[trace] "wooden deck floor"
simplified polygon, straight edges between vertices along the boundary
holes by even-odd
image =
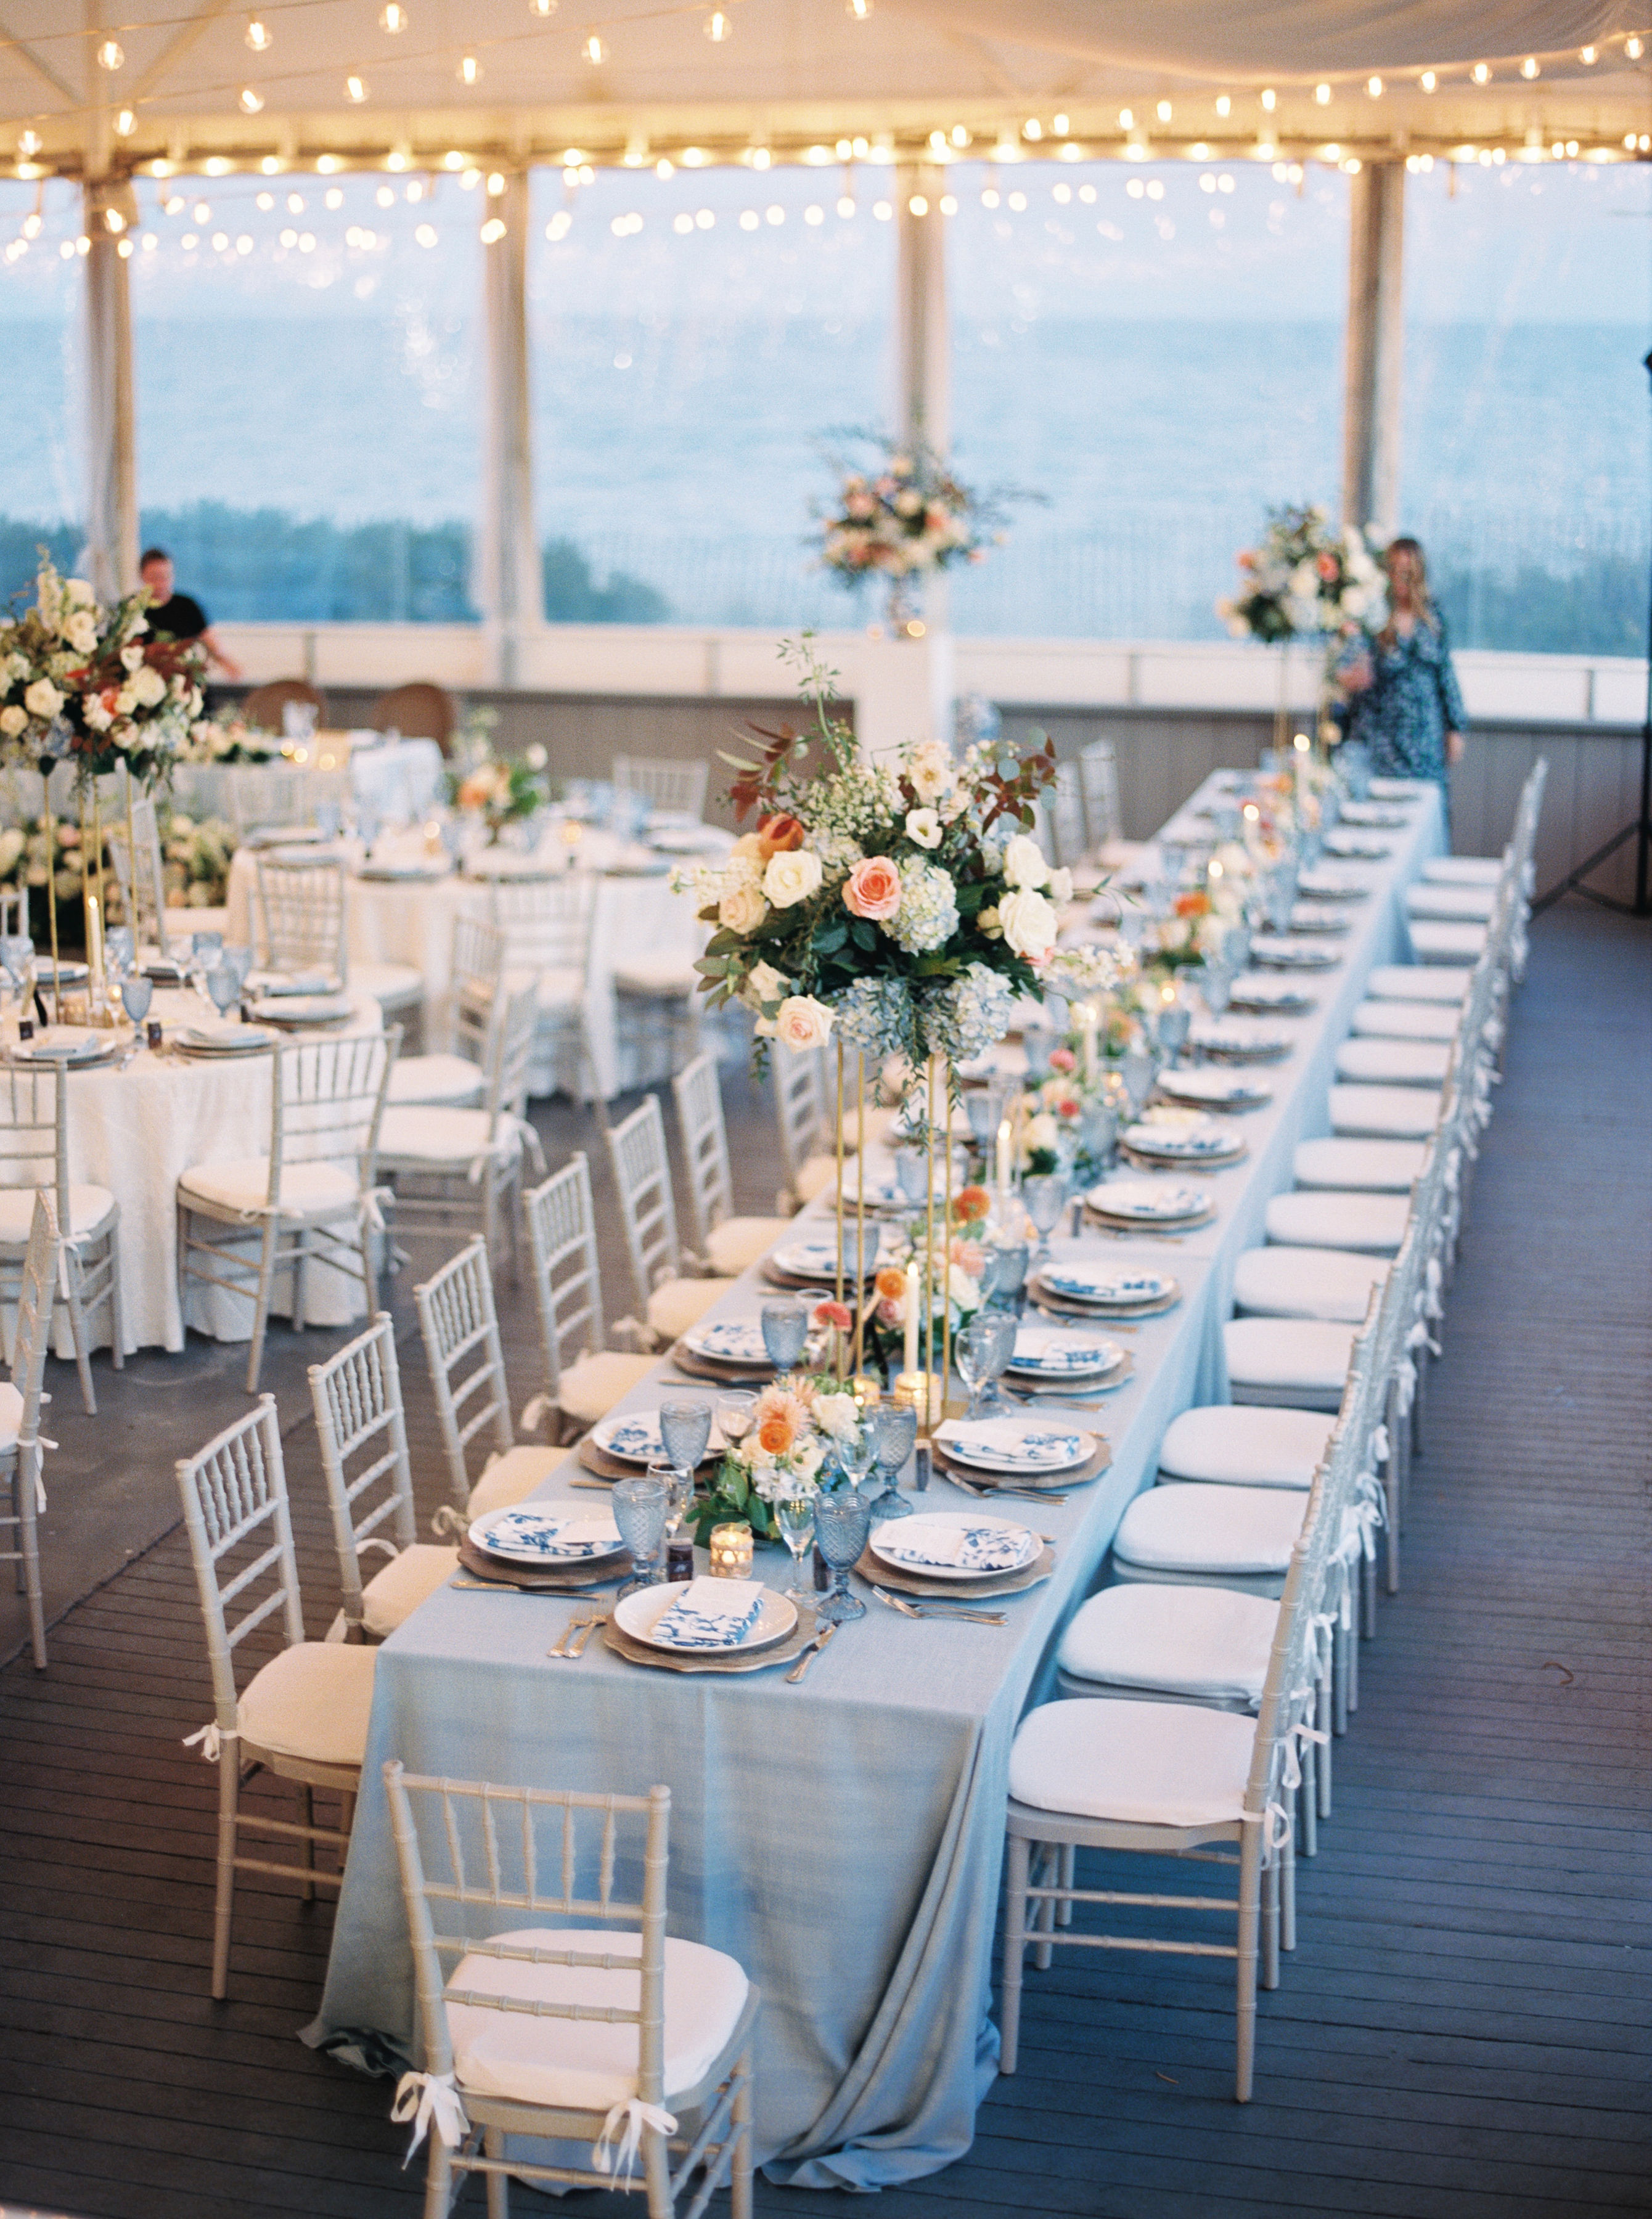
[[[1032,1977],[1020,2073],[990,2095],[972,2154],[945,2173],[883,2197],[887,2219],[1018,2211],[1094,2219],[1212,2219],[1267,2210],[1413,2219],[1548,2219],[1652,2210],[1652,1990],[1647,1980],[1652,1284],[1652,967],[1647,931],[1569,901],[1540,921],[1449,1314],[1406,1541],[1405,1585],[1364,1654],[1360,1712],[1337,1754],[1335,1814],[1300,1883],[1300,1946],[1261,2011],[1257,2100],[1233,2105],[1228,1976],[1183,1961],[1081,1960]],[[0,1675],[0,2200],[89,2219],[253,2219],[298,2212],[369,2219],[418,2210],[418,2166],[403,2174],[385,2086],[313,2056],[294,2037],[319,1993],[331,1911],[244,1885],[230,2005],[207,2000],[214,1778],[178,1742],[208,1715],[204,1663],[187,1553],[171,1525],[171,1460],[241,1408],[233,1352],[192,1347],[100,1378],[106,1414],[95,1423],[59,1413],[53,1492],[84,1488],[59,1545],[59,1601],[103,1581],[53,1628],[48,1675],[15,1661]],[[301,1366],[333,1342],[286,1337],[270,1369],[285,1421],[312,1633],[334,1606]],[[832,2196],[762,2188],[760,2210],[805,2216],[842,2207]],[[767,1207],[765,1130],[751,1123],[743,1207]],[[513,1385],[531,1389],[531,1322],[519,1304],[509,1322]],[[519,2190],[521,2211],[607,2210],[595,2196],[551,2203]],[[429,1443],[428,1409],[414,1402],[415,1458]]]

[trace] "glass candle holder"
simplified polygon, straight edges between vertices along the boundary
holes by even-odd
[[[743,1579],[751,1576],[754,1557],[754,1539],[751,1526],[742,1522],[730,1522],[713,1526],[709,1538],[710,1570],[713,1576]]]

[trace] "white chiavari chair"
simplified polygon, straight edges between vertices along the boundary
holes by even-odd
[[[678,1114],[695,1237],[700,1256],[712,1273],[734,1277],[756,1261],[788,1227],[788,1217],[735,1215],[732,1174],[717,1061],[710,1054],[701,1054],[672,1082]]]
[[[260,852],[256,858],[260,962],[268,967],[286,973],[319,972],[342,987],[347,985],[374,998],[387,1023],[394,1019],[422,1018],[425,994],[424,975],[413,965],[351,961],[348,955],[346,873],[338,860],[280,848]]]
[[[325,1364],[310,1367],[307,1374],[338,1556],[343,1601],[337,1632],[345,1640],[382,1639],[450,1576],[458,1562],[453,1548],[418,1542],[412,1477],[393,1322],[388,1313],[379,1313],[370,1327]],[[364,1582],[361,1558],[370,1551],[385,1554],[389,1561]]]
[[[233,765],[227,771],[229,810],[241,845],[253,837],[314,824],[324,809],[342,814],[348,795],[348,774],[343,771],[329,772],[284,763],[267,766]]]
[[[642,795],[655,815],[677,817],[699,822],[703,817],[711,768],[708,761],[651,758],[619,755],[612,759],[612,782],[618,792]]]
[[[549,1083],[532,1091],[547,1092],[559,1087],[577,1100],[595,1100],[599,1096],[586,1014],[597,875],[587,871],[570,871],[553,878],[490,880],[472,910],[504,935],[506,969],[531,973],[537,979],[539,1011],[535,1048],[535,1068],[547,1075]]]
[[[469,2174],[483,2174],[493,2219],[505,2219],[512,2175],[537,2188],[642,2188],[650,2219],[700,2219],[717,2190],[728,2186],[733,2219],[752,2215],[752,2037],[761,1998],[734,1958],[666,1935],[670,1789],[656,1785],[645,1798],[503,1786],[413,1775],[392,1758],[383,1769],[413,1952],[423,2068],[400,2081],[392,2116],[414,2122],[413,2149],[428,2135],[426,2219],[445,2214]],[[506,2136],[593,2143],[590,2164],[543,2162],[506,2151]]]
[[[582,1431],[602,1417],[653,1369],[653,1357],[608,1350],[588,1161],[577,1153],[565,1167],[526,1195],[525,1206],[533,1282],[544,1364],[544,1389],[520,1414],[523,1430],[531,1431],[548,1414],[554,1441],[570,1426]]]
[[[44,1368],[58,1282],[61,1249],[56,1212],[49,1194],[34,1195],[30,1238],[16,1291],[16,1324],[9,1384],[0,1385],[0,1478],[8,1483],[11,1500],[9,1512],[0,1512],[0,1528],[16,1530],[16,1547],[0,1549],[0,1563],[16,1563],[29,1623],[33,1661],[36,1670],[47,1669],[47,1659],[37,1520],[46,1507],[42,1473],[44,1443],[40,1430]]]
[[[831,1133],[836,1108],[828,1098],[829,1080],[825,1056],[820,1049],[792,1050],[776,1041],[772,1048],[771,1065],[780,1149],[786,1182],[776,1201],[782,1211],[795,1211],[833,1184],[836,1176],[836,1157]]]
[[[130,805],[130,839],[127,819],[118,815],[105,834],[127,913],[140,948],[148,939],[162,959],[168,957],[165,884],[156,805],[150,797],[134,797]]]
[[[254,1409],[176,1467],[205,1627],[214,1709],[211,1723],[185,1741],[220,1766],[219,1819],[211,1992],[217,2000],[226,1996],[236,1874],[245,1871],[301,1881],[307,1899],[318,1886],[339,1887],[364,1752],[372,1698],[376,1651],[370,1646],[306,1640],[276,1405],[267,1395]],[[244,1781],[260,1768],[301,1787],[303,1816],[298,1823],[241,1812],[239,1794]],[[266,1625],[282,1644],[238,1692],[236,1652]],[[304,1862],[290,1865],[240,1854],[243,1832],[301,1844]],[[336,1829],[317,1825],[313,1800],[317,1787],[338,1794],[342,1815]],[[318,1844],[337,1853],[338,1872],[318,1871],[314,1858]]]
[[[456,1053],[432,1053],[399,1058],[391,1077],[388,1106],[416,1105],[473,1109],[481,1103],[486,1084],[483,1066],[494,1001],[505,968],[506,939],[503,931],[483,918],[463,914],[454,919],[451,979]]]
[[[639,1316],[619,1324],[649,1347],[672,1341],[691,1327],[736,1284],[731,1277],[685,1277],[685,1257],[680,1242],[663,1121],[657,1096],[652,1094],[606,1135]]]
[[[68,1072],[59,1061],[48,1068],[13,1064],[0,1066],[0,1302],[14,1302],[32,1236],[34,1193],[47,1190],[52,1197],[62,1250],[55,1302],[69,1323],[84,1409],[96,1415],[97,1406],[90,1368],[90,1321],[102,1310],[106,1315],[114,1367],[124,1365],[119,1203],[108,1188],[71,1179],[71,1130]]]
[[[413,1290],[449,1476],[450,1503],[436,1514],[438,1533],[455,1532],[485,1513],[521,1501],[564,1461],[567,1449],[516,1444],[487,1248],[479,1237],[467,1245],[433,1277]],[[481,1470],[473,1479],[469,1460],[474,1444],[489,1442]]]
[[[513,1283],[519,1274],[519,1228],[525,1151],[542,1173],[545,1164],[537,1134],[525,1118],[529,1071],[538,1016],[537,989],[532,975],[508,973],[495,999],[483,1067],[484,1097],[481,1106],[405,1105],[385,1108],[376,1150],[378,1174],[392,1189],[396,1234],[429,1238],[481,1233],[492,1254],[499,1252],[501,1234],[507,1234]]]
[[[399,1046],[400,1029],[390,1032],[283,1045],[272,1054],[271,1121],[267,1153],[191,1166],[181,1175],[177,1187],[179,1298],[186,1306],[191,1283],[204,1283],[252,1299],[254,1311],[247,1377],[248,1392],[257,1392],[276,1274],[292,1267],[292,1326],[304,1327],[307,1269],[317,1261],[361,1282],[370,1315],[377,1307],[373,1236],[382,1230],[375,1161],[388,1076]],[[259,1244],[257,1262],[242,1252],[252,1239]]]

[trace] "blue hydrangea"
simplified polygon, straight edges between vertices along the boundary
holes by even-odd
[[[938,866],[909,861],[901,867],[902,898],[897,915],[884,928],[909,954],[926,954],[943,946],[957,929],[959,919],[955,888],[951,876]]]
[[[972,964],[953,981],[921,990],[921,1021],[929,1050],[957,1064],[973,1059],[1005,1035],[1011,1026],[1017,990],[1001,973],[981,963]]]
[[[904,982],[886,977],[867,976],[856,979],[834,1004],[837,1035],[845,1043],[869,1057],[879,1058],[908,1049],[911,1034],[911,995]]]

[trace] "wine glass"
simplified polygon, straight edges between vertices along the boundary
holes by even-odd
[[[869,1507],[873,1525],[911,1514],[911,1507],[899,1491],[899,1477],[916,1445],[918,1413],[913,1404],[884,1402],[867,1415],[872,1433],[876,1468],[885,1482],[884,1490],[873,1498]]]
[[[802,1354],[808,1332],[808,1313],[803,1302],[788,1296],[764,1300],[760,1311],[760,1323],[766,1352],[779,1374],[789,1372]]]
[[[930,1181],[929,1162],[927,1152],[916,1147],[903,1147],[897,1150],[895,1159],[897,1179],[904,1199],[910,1204],[916,1206],[927,1202]]]
[[[812,1584],[804,1581],[802,1571],[803,1557],[813,1545],[815,1532],[815,1497],[781,1499],[773,1505],[781,1537],[793,1560],[793,1580],[785,1594],[796,1602],[814,1600]]]
[[[153,993],[153,982],[140,975],[123,979],[121,985],[121,998],[126,1015],[135,1029],[140,1028],[151,1005]]]
[[[832,1576],[830,1587],[816,1602],[816,1616],[819,1622],[837,1625],[866,1616],[866,1604],[848,1591],[848,1573],[864,1551],[871,1524],[870,1505],[855,1487],[817,1494],[814,1505],[815,1542]]]
[[[208,972],[206,982],[208,994],[220,1017],[227,1017],[230,1010],[235,1006],[239,996],[239,987],[233,970],[226,963],[220,961]]]
[[[992,1249],[993,1276],[991,1300],[1008,1312],[1018,1314],[1022,1302],[1030,1250],[1023,1241]]]
[[[1059,1173],[1028,1176],[1022,1182],[1022,1201],[1040,1237],[1040,1246],[1030,1262],[1034,1270],[1050,1260],[1049,1236],[1059,1221],[1067,1195],[1067,1180]]]
[[[1013,1312],[996,1311],[984,1314],[972,1322],[984,1326],[990,1336],[980,1402],[982,1408],[988,1410],[1001,1407],[1003,1399],[997,1383],[1010,1364],[1015,1352],[1019,1322]]]
[[[1207,1010],[1214,1016],[1220,1016],[1228,1007],[1233,975],[1225,963],[1206,960],[1200,974],[1200,987]]]
[[[20,1015],[26,1016],[32,990],[33,942],[27,935],[7,935],[0,937],[0,967],[16,986],[20,1004]]]
[[[669,1463],[652,1463],[647,1466],[647,1476],[659,1481],[665,1489],[664,1537],[667,1542],[675,1539],[692,1498],[694,1483],[693,1472]]]
[[[979,1415],[982,1389],[989,1375],[989,1362],[996,1341],[987,1316],[984,1314],[974,1320],[959,1333],[953,1344],[954,1364],[970,1396],[966,1416],[971,1422]]]
[[[713,1414],[712,1404],[703,1397],[672,1396],[661,1401],[659,1411],[660,1433],[669,1464],[691,1477],[707,1451]]]
[[[754,1424],[756,1395],[747,1390],[731,1389],[719,1394],[715,1405],[717,1427],[725,1443],[734,1446],[744,1439]]]
[[[651,1472],[618,1482],[612,1492],[613,1514],[622,1538],[632,1557],[634,1571],[619,1590],[622,1596],[655,1584],[659,1577],[659,1559],[662,1550],[668,1506],[668,1493],[664,1483]]]
[[[136,960],[135,933],[131,926],[123,926],[108,928],[104,939],[105,965],[109,977],[117,982],[134,968]]]

